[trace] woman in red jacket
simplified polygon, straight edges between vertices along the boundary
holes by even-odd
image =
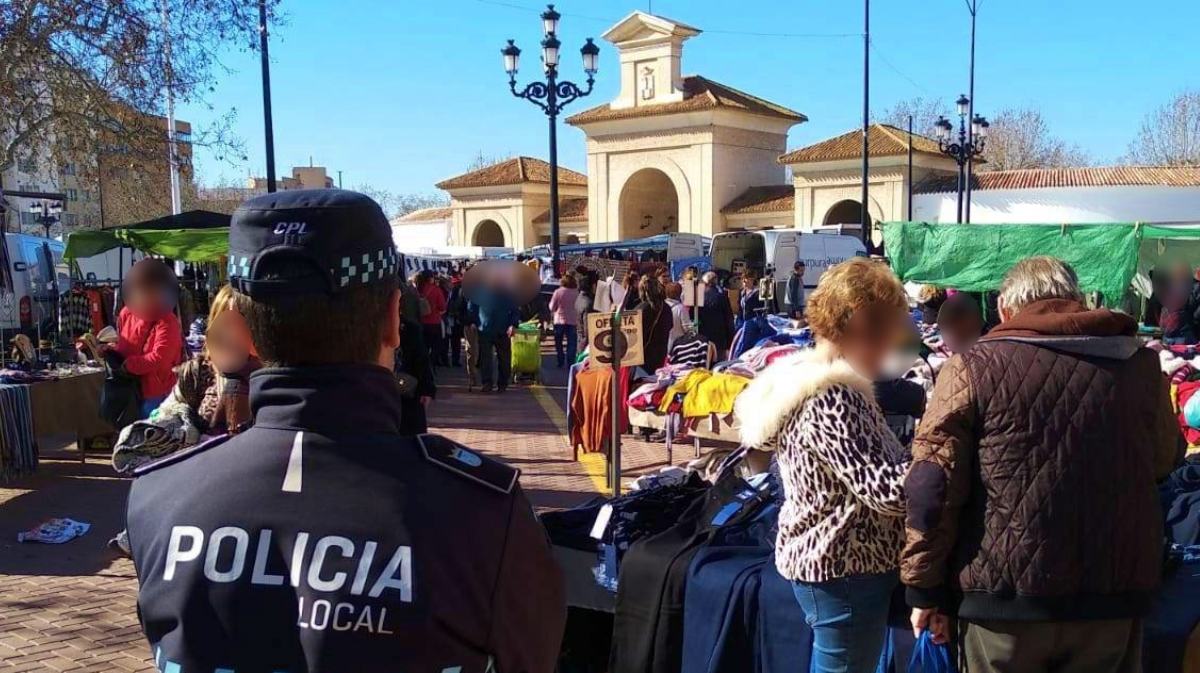
[[[423,270],[417,275],[416,286],[418,293],[423,300],[421,322],[424,340],[430,355],[431,364],[435,366],[445,365],[447,350],[442,323],[447,307],[446,295],[441,288],[434,273],[428,270]]]
[[[127,372],[139,378],[142,401],[141,417],[146,418],[165,398],[176,384],[175,367],[183,361],[183,341],[181,325],[174,312],[179,296],[178,281],[172,269],[158,259],[146,258],[133,265],[126,277],[122,289],[125,304],[118,317],[119,338],[114,350],[124,357],[123,366]]]

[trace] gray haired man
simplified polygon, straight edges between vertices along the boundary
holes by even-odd
[[[1181,459],[1181,439],[1155,353],[1139,344],[1134,318],[1105,309],[1087,309],[1073,268],[1054,257],[1033,257],[1016,264],[1002,282],[999,303],[1002,324],[944,366],[913,445],[913,462],[905,484],[907,500],[906,541],[900,564],[916,630],[930,628],[938,640],[947,639],[948,615],[957,615],[959,640],[971,673],[1129,673],[1140,671],[1141,617],[1147,612],[1158,586],[1161,569],[1162,518],[1154,485]]]

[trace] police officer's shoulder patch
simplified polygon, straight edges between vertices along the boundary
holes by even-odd
[[[190,447],[167,455],[157,460],[145,464],[134,469],[133,476],[138,477],[148,473],[183,461],[198,454],[225,443],[233,436],[228,434],[212,438]]]
[[[517,484],[520,470],[497,460],[484,456],[440,435],[432,434],[422,434],[417,436],[424,458],[431,463],[481,485],[504,494],[510,494]]]

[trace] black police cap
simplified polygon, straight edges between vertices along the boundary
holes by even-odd
[[[285,190],[247,200],[233,213],[229,238],[229,278],[234,288],[252,297],[324,293],[333,294],[353,286],[378,282],[396,275],[398,271],[398,258],[389,224],[379,205],[369,197],[353,191],[332,189]],[[266,278],[281,263],[311,266],[312,273],[280,280]]]

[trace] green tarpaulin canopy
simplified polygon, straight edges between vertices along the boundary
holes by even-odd
[[[1065,260],[1074,267],[1086,292],[1101,292],[1107,303],[1116,303],[1124,297],[1137,268],[1143,236],[1184,236],[1181,230],[1137,225],[1132,223],[1047,225],[1031,224],[942,224],[895,222],[883,224],[886,249],[894,270],[903,280],[971,291],[983,291],[997,288],[1006,272],[1021,259],[1038,255],[1049,255]]]
[[[164,230],[160,229],[118,229],[81,231],[69,234],[64,255],[68,260],[89,257],[122,246],[128,246],[150,254],[192,263],[218,262],[228,251],[228,227],[217,228]]]

